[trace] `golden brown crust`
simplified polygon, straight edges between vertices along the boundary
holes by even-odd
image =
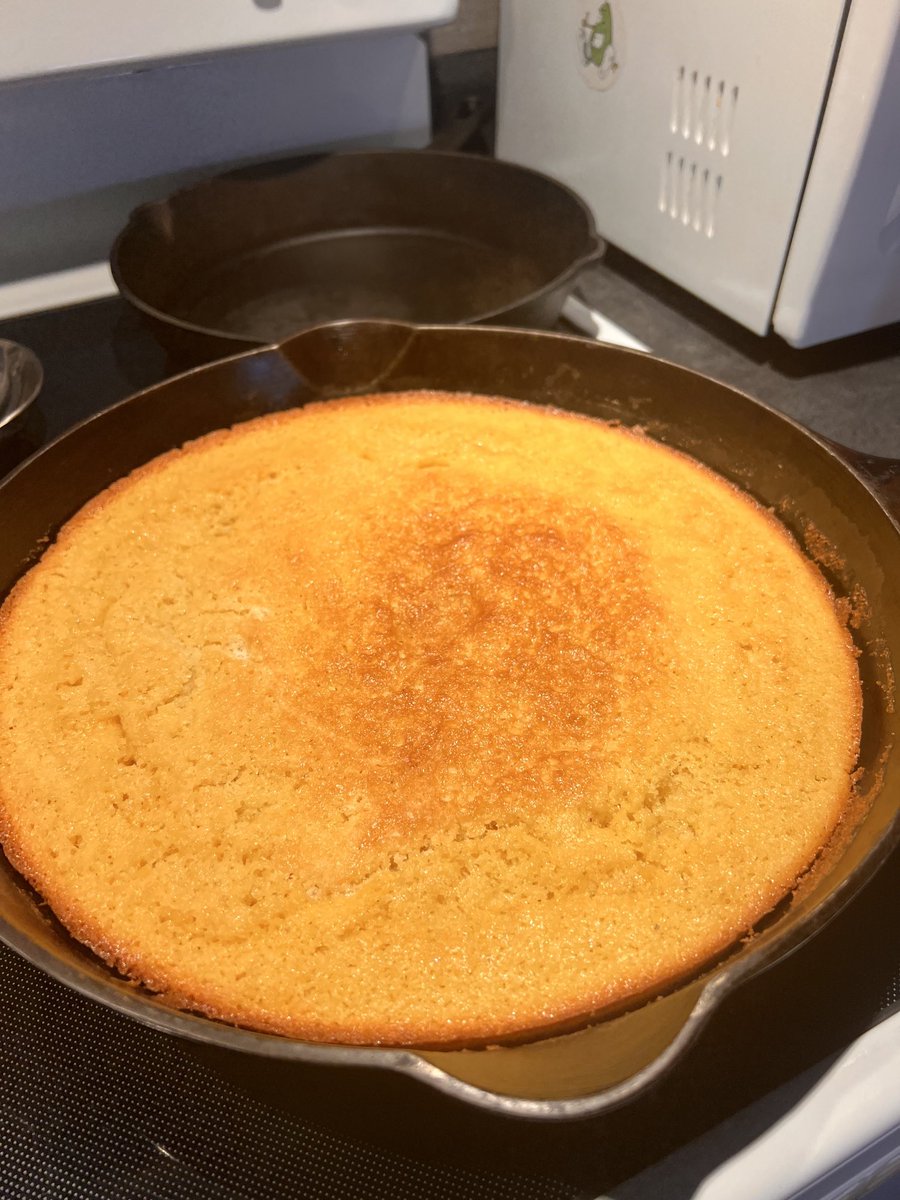
[[[11,768],[0,780],[0,835],[9,857],[73,933],[109,963],[179,1006],[263,1030],[323,1041],[428,1045],[474,1044],[549,1032],[660,993],[722,954],[790,891],[839,821],[850,791],[862,703],[851,641],[822,579],[771,515],[703,467],[642,437],[577,416],[502,401],[426,394],[353,398],[246,423],[156,459],[84,506],[0,610],[0,742]]]

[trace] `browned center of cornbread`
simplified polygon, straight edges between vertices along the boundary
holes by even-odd
[[[788,892],[833,830],[848,800],[859,730],[859,686],[850,642],[821,579],[769,516],[711,473],[647,440],[600,423],[499,401],[425,394],[335,402],[251,423],[202,440],[141,470],[88,505],[12,595],[0,615],[0,829],[8,853],[78,937],[172,1002],[263,1029],[323,1040],[447,1044],[497,1039],[629,1003],[660,990],[720,953]]]
[[[633,705],[646,688],[654,617],[640,554],[616,525],[587,508],[546,499],[536,491],[502,493],[469,502],[448,498],[446,482],[422,479],[405,512],[388,516],[371,514],[360,525],[367,548],[363,591],[347,595],[337,584],[328,589],[331,628],[317,648],[321,720],[340,729],[345,751],[330,758],[320,802],[330,808],[336,796],[348,798],[341,810],[348,819],[359,805],[366,811],[359,848],[405,849],[409,840],[461,830],[478,835],[536,809],[566,808],[595,793],[612,725],[621,718],[621,694],[628,691]],[[255,638],[268,661],[295,661],[290,624],[262,624]]]

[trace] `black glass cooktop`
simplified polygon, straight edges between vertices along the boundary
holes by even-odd
[[[196,1046],[156,1032],[65,989],[0,944],[0,1195],[12,1198],[72,1198],[365,1197],[571,1199],[613,1193],[616,1185],[816,1063],[822,1067],[862,1032],[900,1007],[900,923],[896,919],[900,856],[895,853],[865,891],[813,941],[727,999],[684,1059],[653,1091],[614,1113],[565,1125],[522,1124],[470,1108],[403,1077],[369,1070],[286,1065]],[[24,427],[0,442],[0,474],[80,420],[166,375],[164,354],[120,301],[108,300],[0,323],[0,335],[26,344],[42,359],[46,377],[43,393]],[[781,1115],[775,1105],[760,1119],[771,1122]]]

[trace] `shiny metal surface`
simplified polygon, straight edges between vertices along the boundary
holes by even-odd
[[[43,382],[43,369],[35,354],[28,348],[6,339],[0,339],[0,437],[12,432],[24,418],[28,409],[39,393]]]

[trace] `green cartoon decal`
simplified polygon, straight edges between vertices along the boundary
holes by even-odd
[[[612,51],[614,58],[612,13],[610,4],[606,2],[601,5],[598,11],[596,21],[591,22],[589,13],[585,13],[582,25],[584,32],[582,38],[582,47],[586,64],[591,63],[602,69],[607,52]]]
[[[605,89],[611,85],[620,66],[616,40],[620,33],[618,26],[618,15],[614,16],[614,7],[611,0],[606,1],[585,11],[581,8],[582,16],[578,30],[582,61],[581,66],[584,77],[594,88]]]

